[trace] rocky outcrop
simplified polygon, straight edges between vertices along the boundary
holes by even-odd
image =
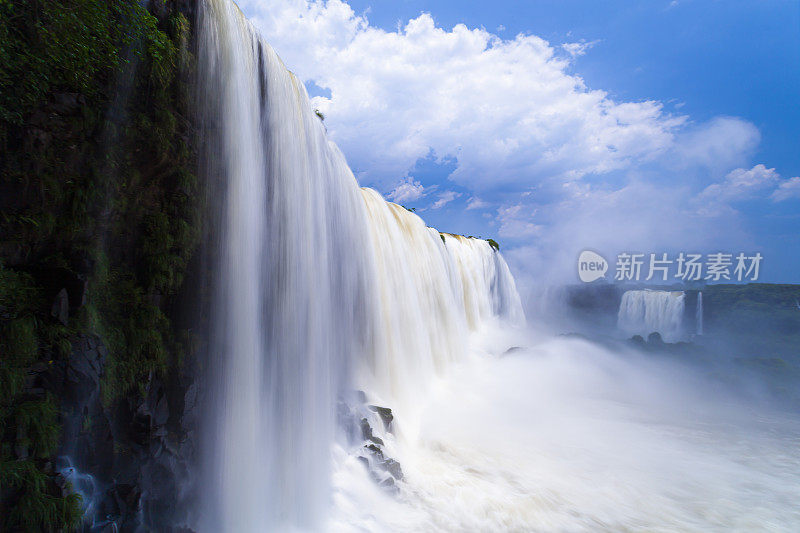
[[[154,375],[143,385],[146,391],[141,402],[132,402],[127,398],[105,405],[102,400],[101,387],[108,351],[97,336],[80,334],[73,342],[73,350],[66,362],[33,370],[31,377],[31,392],[46,391],[60,396],[63,435],[56,466],[61,484],[66,492],[70,487],[82,496],[85,526],[93,531],[109,526],[119,531],[133,531],[141,527],[162,531],[185,522],[193,496],[191,475],[195,452],[194,430],[198,400],[196,383],[189,376],[180,376],[167,384]]]
[[[396,493],[400,490],[398,483],[403,480],[403,473],[400,463],[388,455],[387,448],[387,439],[392,438],[392,424],[394,417],[390,408],[368,404],[366,395],[361,391],[357,391],[350,399],[339,401],[338,412],[339,424],[346,432],[351,451],[366,468],[370,476],[378,485],[392,493]]]

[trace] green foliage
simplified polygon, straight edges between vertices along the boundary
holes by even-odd
[[[187,83],[194,64],[188,48],[190,25],[168,0],[164,18],[158,20],[137,0],[0,0],[0,163],[0,255],[6,263],[0,267],[0,483],[2,499],[12,498],[11,512],[0,518],[0,530],[40,531],[76,527],[80,517],[75,495],[62,497],[42,468],[58,444],[57,399],[51,396],[33,396],[23,391],[30,367],[69,357],[76,334],[99,334],[109,350],[102,387],[106,403],[126,395],[141,395],[149,378],[180,362],[186,333],[176,329],[165,312],[180,288],[200,234],[199,198],[191,136],[191,85]],[[49,291],[35,273],[56,268],[88,280],[87,304],[76,313],[72,309],[68,327],[50,317]]]
[[[499,251],[499,245],[494,239],[490,238],[486,239],[489,244],[495,251]]]
[[[16,445],[29,449],[31,456],[38,458],[47,458],[54,452],[58,444],[59,430],[57,423],[57,409],[52,397],[48,395],[44,400],[26,400],[16,405],[14,415],[14,422],[17,432]]]
[[[50,394],[40,397],[23,394],[28,367],[45,357],[61,353],[57,348],[64,340],[62,327],[49,324],[46,316],[40,289],[30,275],[13,271],[0,265],[0,443],[0,486],[4,489],[3,498],[12,497],[13,505],[4,504],[10,511],[0,516],[0,529],[11,531],[40,531],[76,527],[80,519],[80,505],[76,495],[70,494],[64,497],[53,483],[52,477],[42,470],[42,465],[54,452],[58,444],[59,432],[57,403]],[[26,460],[18,460],[15,455],[22,455]]]
[[[0,463],[0,486],[17,494],[18,500],[0,519],[3,531],[15,531],[36,532],[63,529],[70,531],[76,530],[82,521],[81,496],[72,492],[65,497],[55,494],[59,489],[53,486],[51,479],[31,459],[22,461],[8,461]]]
[[[29,276],[8,270],[0,266],[0,314],[4,315],[0,323],[0,429],[4,424],[14,399],[22,388],[25,376],[24,369],[35,361],[38,355],[39,343],[37,332],[37,319],[33,313],[40,300],[40,293]]]
[[[132,393],[143,395],[150,373],[154,372],[163,374],[166,370],[168,361],[168,340],[171,334],[169,321],[160,309],[149,300],[148,296],[132,277],[113,271],[92,292],[89,300],[93,301],[94,325],[105,342],[112,356],[107,360],[106,373],[103,385],[103,400],[108,403],[121,396]]]
[[[43,2],[35,0],[5,0],[0,3],[0,55],[5,59],[0,66],[0,119],[16,124],[22,124],[26,115],[50,98],[53,91],[79,92],[90,97],[105,89],[115,70],[124,61],[119,51],[134,37],[124,30],[123,21],[130,18],[134,11],[129,3],[94,0],[53,1]]]

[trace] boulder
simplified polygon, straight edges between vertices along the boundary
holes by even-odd
[[[390,474],[394,478],[398,480],[403,480],[403,475],[402,470],[400,464],[396,460],[389,458],[379,463],[379,466]]]
[[[391,425],[393,418],[392,410],[389,408],[372,405],[369,405],[368,408],[372,411],[377,413],[383,422],[384,428],[387,431],[391,431]]]

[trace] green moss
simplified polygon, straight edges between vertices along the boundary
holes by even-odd
[[[192,89],[188,81],[195,66],[188,48],[190,25],[171,0],[166,0],[166,16],[160,21],[135,0],[0,0],[0,151],[0,256],[7,261],[0,268],[0,430],[2,438],[3,498],[13,498],[12,512],[0,519],[4,530],[46,530],[70,527],[72,498],[49,491],[43,465],[58,443],[57,397],[34,398],[22,393],[29,367],[68,358],[76,334],[99,334],[109,351],[101,390],[106,403],[128,395],[134,404],[150,378],[181,362],[189,334],[176,328],[167,313],[181,286],[200,233],[200,206],[192,138]],[[88,280],[87,305],[71,312],[68,327],[50,317],[50,291],[35,273],[56,268]],[[30,459],[20,463],[16,450],[27,449]]]

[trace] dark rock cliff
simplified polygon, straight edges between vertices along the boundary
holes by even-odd
[[[121,530],[181,530],[192,496],[190,480],[195,452],[199,360],[204,344],[205,285],[207,208],[203,184],[198,180],[197,127],[193,103],[195,59],[192,25],[197,3],[190,0],[12,0],[0,3],[0,219],[0,531]]]

